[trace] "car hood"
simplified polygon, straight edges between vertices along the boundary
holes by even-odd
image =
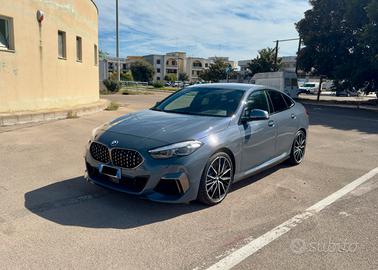
[[[173,143],[193,139],[200,139],[214,133],[216,133],[226,128],[230,122],[230,118],[189,115],[173,113],[169,113],[151,110],[147,110],[129,114],[116,119],[109,123],[105,129],[106,131],[120,134],[152,139],[158,141],[166,143]]]

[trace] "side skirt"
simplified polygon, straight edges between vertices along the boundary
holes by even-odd
[[[290,154],[286,153],[283,153],[283,154],[268,161],[263,163],[260,165],[249,170],[245,172],[240,173],[234,176],[234,183],[244,179],[260,172],[264,170],[272,167],[286,160],[290,157]]]

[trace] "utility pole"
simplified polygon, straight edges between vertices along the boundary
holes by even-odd
[[[320,99],[321,89],[323,81],[323,77],[324,76],[320,75],[320,80],[317,96],[317,101],[318,103]]]
[[[116,48],[117,66],[118,66],[117,70],[117,74],[118,82],[120,82],[120,71],[121,67],[120,66],[119,49],[119,0],[116,0]]]
[[[279,40],[276,41],[275,54],[275,63],[274,61],[275,65],[275,70],[277,68],[278,56],[279,42]]]
[[[297,54],[296,63],[295,73],[298,75],[298,56],[300,52],[301,48],[302,39],[300,36],[299,41]]]

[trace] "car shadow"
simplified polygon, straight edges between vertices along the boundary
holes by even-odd
[[[344,131],[348,131],[357,130],[357,131],[369,134],[378,134],[378,119],[377,121],[378,112],[372,111],[353,109],[348,108],[328,107],[315,105],[303,104],[307,109],[309,113],[310,125],[313,126],[317,126],[318,125]]]
[[[74,178],[54,183],[28,192],[24,196],[26,209],[43,218],[62,225],[95,228],[112,228],[123,229],[134,228],[167,220],[198,211],[209,208],[197,202],[193,202],[189,204],[168,204],[152,202],[118,192],[109,190],[98,186],[86,183],[83,177]],[[233,192],[248,185],[250,185],[286,166],[284,165],[278,165],[252,177],[243,180],[234,184],[230,192]]]

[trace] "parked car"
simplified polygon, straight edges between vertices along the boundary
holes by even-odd
[[[165,202],[186,203],[197,199],[204,204],[213,205],[222,201],[226,196],[232,184],[263,170],[286,160],[293,165],[299,165],[304,159],[308,126],[308,116],[304,107],[282,92],[262,86],[243,84],[209,84],[191,86],[176,92],[148,110],[127,114],[95,129],[88,144],[85,157],[86,169],[86,178],[91,182],[104,187],[140,196],[154,201]]]
[[[176,87],[183,87],[184,83],[181,81],[176,81],[174,82],[173,82],[171,86]]]
[[[360,92],[356,91],[344,90],[340,90],[342,91],[336,91],[336,96],[343,97],[355,97],[360,95]]]
[[[319,83],[317,82],[307,82],[300,86],[299,89],[298,93],[301,94],[299,93],[313,94],[317,94],[319,90]]]

